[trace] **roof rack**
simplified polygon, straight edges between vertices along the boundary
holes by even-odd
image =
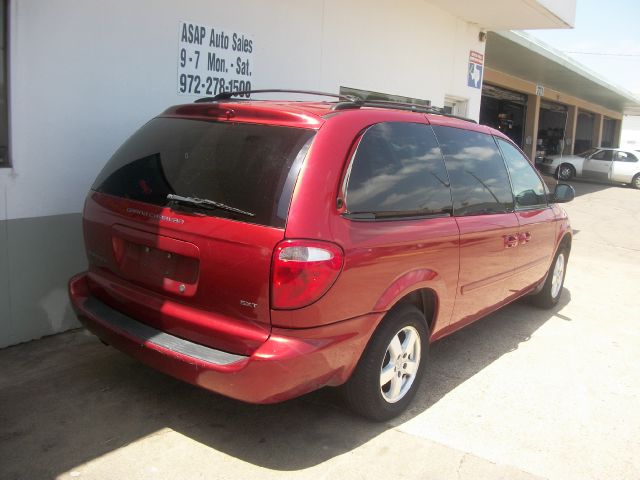
[[[260,89],[258,90],[246,90],[230,92],[222,92],[212,97],[205,97],[195,100],[196,103],[214,102],[224,100],[228,100],[235,97],[257,93],[291,93],[330,97],[349,102],[356,101],[357,97],[317,91],[305,90],[281,89]],[[239,100],[246,100],[244,99],[236,99]]]
[[[446,113],[443,108],[410,103],[381,100],[366,100],[356,96],[331,93],[307,90],[283,89],[260,89],[256,90],[246,90],[230,92],[222,92],[212,97],[205,97],[197,99],[194,103],[218,102],[228,100],[235,97],[257,93],[291,93],[321,96],[336,98],[340,101],[335,104],[332,109],[337,111],[351,109],[358,109],[362,107],[375,107],[411,111],[421,113],[435,114],[458,119],[472,123],[478,123],[474,120],[460,116]],[[247,100],[246,98],[235,98],[234,101],[242,101]]]
[[[410,103],[379,100],[370,100],[355,99],[343,102],[339,102],[334,105],[333,110],[338,110],[357,109],[363,107],[375,107],[411,111],[421,113],[435,114],[458,119],[472,123],[478,123],[474,120],[462,116],[446,113],[443,108]]]

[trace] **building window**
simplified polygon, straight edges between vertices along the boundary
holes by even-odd
[[[9,141],[8,116],[8,77],[7,73],[8,69],[8,0],[0,0],[0,168],[11,166],[10,162],[8,145]]]
[[[415,98],[396,95],[385,93],[365,90],[349,87],[341,86],[339,90],[340,95],[349,95],[357,97],[367,101],[384,101],[401,103],[405,103],[422,106],[431,106],[431,101],[429,100]]]
[[[463,117],[467,117],[468,104],[468,100],[451,96],[445,96],[444,107],[444,113],[450,114]]]

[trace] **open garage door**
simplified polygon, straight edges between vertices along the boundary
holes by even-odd
[[[580,111],[578,115],[576,130],[574,149],[574,153],[578,154],[587,150],[593,146],[594,115],[588,112]]]
[[[613,148],[618,146],[615,140],[616,126],[616,120],[609,118],[605,117],[603,120],[602,138],[601,145],[602,147]]]
[[[501,131],[522,148],[523,142],[524,128],[527,96],[521,93],[501,88],[486,84],[484,84],[482,88],[480,115],[480,123],[494,128]]]
[[[536,157],[543,157],[546,155],[560,154],[564,147],[565,132],[567,124],[568,108],[564,105],[546,101],[542,101],[540,108],[537,139],[537,148]]]

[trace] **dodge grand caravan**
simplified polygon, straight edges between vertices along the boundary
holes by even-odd
[[[573,199],[573,188],[559,184],[552,194],[522,152],[501,132],[424,107],[340,97],[334,102],[243,100],[226,93],[169,109],[143,126],[115,153],[95,180],[84,206],[83,226],[89,268],[69,281],[70,299],[81,322],[102,340],[164,373],[221,394],[252,403],[276,403],[325,386],[341,386],[352,409],[376,421],[391,418],[407,408],[428,365],[428,345],[526,294],[542,307],[553,307],[560,297],[572,239],[568,217],[558,203]]]

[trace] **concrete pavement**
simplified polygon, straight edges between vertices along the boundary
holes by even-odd
[[[431,346],[430,369],[410,410],[390,424],[373,424],[352,415],[333,390],[327,389],[280,405],[250,406],[217,396],[162,375],[99,343],[95,338],[79,330],[0,351],[0,479],[76,478],[97,479],[285,478],[560,479],[640,479],[640,315],[635,305],[640,289],[640,192],[628,188],[575,182],[578,198],[566,206],[576,231],[562,303],[553,311],[541,311],[518,302]]]

